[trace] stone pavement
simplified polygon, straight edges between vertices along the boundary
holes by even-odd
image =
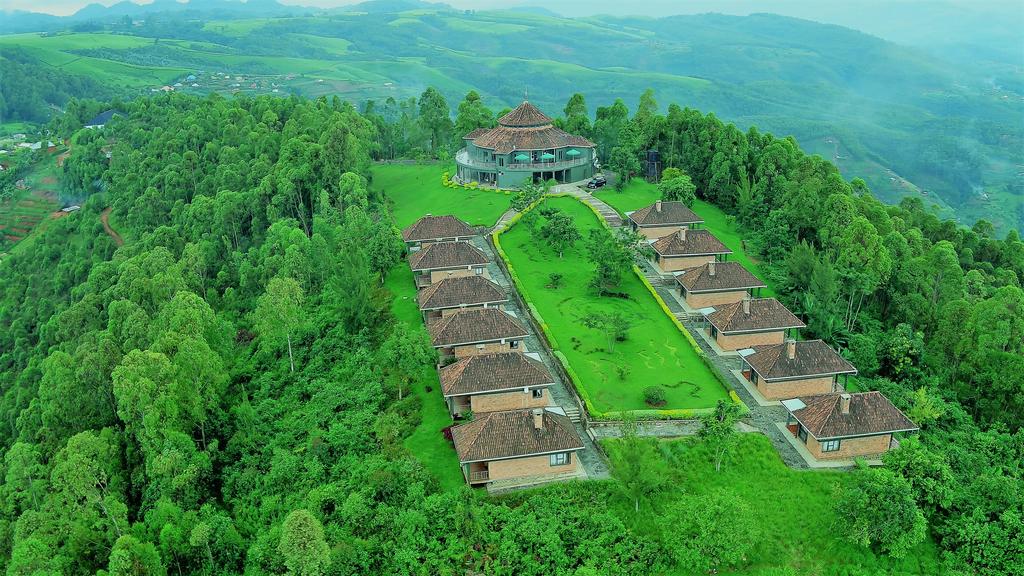
[[[491,244],[483,237],[477,236],[471,239],[472,243],[486,254],[489,260],[487,272],[491,279],[509,293],[511,299],[504,309],[517,317],[530,334],[524,341],[525,352],[537,354],[553,376],[554,383],[548,390],[554,404],[561,408],[573,421],[577,432],[584,444],[584,449],[578,452],[577,456],[588,478],[595,479],[604,479],[610,476],[608,464],[603,454],[588,434],[581,421],[580,404],[575,395],[561,378],[560,373],[555,364],[556,360],[543,342],[538,336],[527,311],[520,308],[516,294],[516,288],[497,263],[497,255]]]

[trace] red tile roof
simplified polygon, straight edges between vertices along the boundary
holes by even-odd
[[[640,226],[664,226],[702,223],[704,220],[683,203],[678,201],[658,201],[653,204],[635,211],[628,216],[630,220]]]
[[[737,262],[716,262],[689,269],[676,276],[677,282],[685,288],[688,292],[695,293],[736,290],[767,287],[764,283]],[[711,273],[713,267],[714,273]]]
[[[465,222],[451,215],[433,216],[429,215],[421,218],[402,231],[403,240],[408,242],[430,240],[437,240],[449,238],[467,238],[475,235],[476,231]]]
[[[445,347],[505,340],[520,340],[529,334],[514,317],[503,311],[496,308],[476,308],[461,310],[428,326],[433,346],[438,347]]]
[[[703,229],[689,230],[683,229],[664,236],[656,241],[652,245],[655,251],[663,257],[673,257],[707,255],[729,254],[733,251],[727,247],[712,234],[708,231]]]
[[[756,298],[731,304],[714,305],[715,310],[704,317],[722,333],[750,332],[774,330],[780,330],[788,328],[803,328],[807,326],[775,298]],[[749,312],[744,312],[744,302],[749,302]]]
[[[745,361],[766,381],[857,373],[857,369],[848,361],[822,340],[808,340],[804,341],[789,341],[779,344],[753,346],[754,353],[744,357]],[[793,346],[794,358],[789,357],[789,345]]]
[[[475,137],[473,144],[480,148],[491,149],[500,154],[506,154],[519,150],[523,151],[555,149],[570,147],[591,148],[595,145],[582,136],[573,135],[553,126],[546,126],[518,128],[499,126]]]
[[[429,244],[418,251],[411,253],[408,258],[409,263],[413,271],[420,271],[439,270],[449,268],[464,268],[472,266],[481,266],[489,263],[486,255],[480,250],[468,242],[462,241],[455,242],[441,242]]]
[[[444,397],[546,386],[555,382],[544,364],[518,352],[505,352],[501,353],[469,356],[440,369],[439,377]]]
[[[918,430],[917,426],[879,392],[849,393],[850,401],[848,414],[842,414],[841,403],[843,393],[833,393],[797,398],[805,407],[789,411],[815,439],[820,440]]]
[[[524,101],[513,110],[498,119],[499,126],[516,127],[532,127],[552,124],[552,119],[544,114],[536,107],[527,101]]]
[[[477,128],[472,131],[463,137],[465,139],[472,140],[487,132],[491,129],[487,128]]]
[[[534,423],[534,417],[531,410],[502,411],[475,415],[474,421],[452,428],[452,436],[460,462],[465,463],[578,450],[584,447],[571,421],[567,416],[544,410],[542,416],[543,425],[539,430]]]
[[[489,303],[507,302],[509,298],[499,285],[481,276],[470,276],[445,278],[423,289],[417,296],[420,311],[456,308],[465,305],[478,305]]]

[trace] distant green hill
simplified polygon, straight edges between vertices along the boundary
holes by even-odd
[[[141,26],[115,21],[101,25],[108,34],[57,35],[52,37],[0,36],[0,48],[11,43],[30,46],[48,64],[144,90],[180,80],[182,90],[336,94],[353,101],[418,95],[428,84],[438,87],[453,105],[470,88],[478,90],[493,109],[515,104],[528,88],[531,101],[556,114],[574,91],[586,93],[591,110],[621,97],[631,106],[645,88],[653,88],[662,102],[682,102],[731,121],[797,137],[803,147],[833,160],[848,177],[863,177],[879,197],[892,202],[907,194],[919,195],[957,214],[966,225],[984,216],[1001,229],[1024,228],[1024,141],[1022,81],[996,84],[979,72],[842,27],[765,14],[739,17],[712,14],[663,18],[564,18],[520,11],[484,12],[421,9],[392,12],[382,2],[371,12],[333,11],[323,16],[203,20],[187,13],[149,15]],[[230,72],[230,78],[208,79],[211,72]],[[187,74],[197,74],[196,82],[185,81]]]

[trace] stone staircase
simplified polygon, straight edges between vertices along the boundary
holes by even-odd
[[[570,404],[561,406],[567,417],[569,417],[572,422],[577,423],[581,423],[581,415],[580,411],[578,407]]]

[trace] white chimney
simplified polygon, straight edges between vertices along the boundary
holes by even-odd
[[[655,208],[656,212],[661,212],[662,210],[662,202],[661,200],[657,200],[655,204]]]
[[[787,357],[791,360],[795,359],[796,349],[796,339],[789,339],[786,341],[787,351]]]
[[[708,275],[713,277],[714,275],[715,277],[716,267],[715,269],[716,263],[712,261],[708,263]]]
[[[532,411],[533,417],[534,426],[536,430],[544,430],[543,417],[544,410],[539,408]]]
[[[681,242],[682,241],[686,241],[687,231],[686,227],[682,228],[678,231],[678,236]]]
[[[742,305],[744,314],[750,314],[750,309],[751,297],[747,296],[743,298]]]
[[[850,412],[851,395],[847,393],[843,393],[840,397],[840,406],[841,414],[848,415]]]

